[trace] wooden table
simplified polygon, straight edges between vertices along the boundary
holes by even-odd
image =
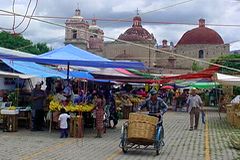
[[[24,120],[25,122],[25,126],[27,129],[32,128],[32,115],[30,110],[20,110],[19,114],[18,115],[18,122],[20,120]]]

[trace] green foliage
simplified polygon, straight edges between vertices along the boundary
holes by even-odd
[[[8,101],[12,102],[13,107],[14,106],[17,106],[17,97],[18,99],[16,92],[11,92],[8,96]]]
[[[233,89],[233,94],[236,95],[240,95],[240,87],[236,86],[234,86]]]
[[[192,65],[192,71],[196,71],[195,72],[199,71],[203,69],[203,67],[198,64],[198,63],[194,61]]]
[[[51,48],[49,48],[46,43],[42,43],[32,44],[34,43],[27,39],[26,39],[21,35],[14,35],[10,33],[6,32],[0,32],[0,47],[4,47],[5,48],[17,50],[29,53],[36,54],[36,55],[44,53],[49,51],[53,49]]]
[[[212,60],[213,63],[215,63],[229,67],[233,68],[240,69],[240,54],[228,54],[228,55],[220,57],[217,59]],[[229,74],[233,74],[237,72],[228,69],[222,68],[221,68],[220,72],[222,73]]]

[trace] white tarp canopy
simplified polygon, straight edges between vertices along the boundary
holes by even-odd
[[[233,99],[232,99],[231,103],[233,104],[237,104],[240,103],[240,95],[238,95]]]
[[[216,77],[218,82],[225,85],[240,86],[240,77],[236,76],[229,75],[218,73],[216,73]]]
[[[0,78],[14,78],[27,79],[35,77],[36,76],[22,74],[16,73],[7,72],[3,71],[0,71]]]

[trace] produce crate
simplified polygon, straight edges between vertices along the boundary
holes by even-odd
[[[240,128],[240,116],[235,113],[234,116],[234,127],[239,128]]]
[[[234,125],[234,119],[235,111],[234,113],[232,109],[228,109],[227,112],[227,121],[231,124],[229,125]]]
[[[3,115],[3,131],[12,132],[16,132],[18,129],[18,119],[17,115]]]
[[[77,116],[75,117],[71,117],[70,120],[70,137],[78,138],[82,138],[83,136],[83,129],[82,116]]]

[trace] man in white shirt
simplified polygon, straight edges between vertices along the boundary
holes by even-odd
[[[190,112],[190,129],[188,130],[192,131],[193,129],[193,123],[195,117],[195,122],[194,129],[197,129],[198,128],[199,116],[200,112],[203,108],[203,103],[200,96],[198,94],[197,96],[196,90],[197,92],[196,88],[193,88],[191,91],[191,93],[188,98],[187,100],[188,110],[189,114]]]
[[[60,112],[61,112],[61,113],[58,120],[60,121],[60,125],[61,133],[60,138],[64,138],[63,137],[67,138],[68,136],[68,131],[67,133],[68,127],[67,119],[71,118],[69,117],[71,116],[67,114],[64,108],[62,108]]]

